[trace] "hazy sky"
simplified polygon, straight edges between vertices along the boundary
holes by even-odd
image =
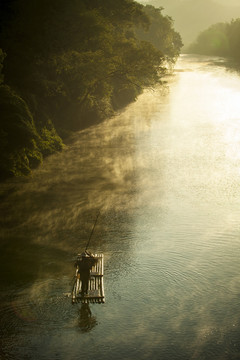
[[[214,2],[229,6],[239,6],[240,4],[240,0],[213,0]],[[138,2],[143,3],[150,3],[153,1],[151,0],[138,0]],[[178,0],[179,4],[180,3],[184,1],[190,1],[188,0]]]
[[[228,6],[230,5],[239,6],[240,2],[239,0],[216,0],[214,1],[220,3],[224,5],[228,5]]]
[[[157,7],[163,6],[164,10],[164,14],[172,17],[174,21],[174,27],[181,34],[184,44],[187,46],[196,39],[200,32],[205,30],[213,24],[220,22],[228,22],[236,18],[240,18],[240,0],[137,0],[143,4],[151,4]]]

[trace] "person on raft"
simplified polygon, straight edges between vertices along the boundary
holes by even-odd
[[[77,260],[75,264],[75,268],[76,266],[78,270],[77,277],[80,278],[82,286],[81,287],[81,294],[82,296],[87,295],[88,291],[88,286],[90,275],[90,271],[93,265],[94,266],[95,265],[97,261],[89,252],[86,251],[80,255],[78,255]]]

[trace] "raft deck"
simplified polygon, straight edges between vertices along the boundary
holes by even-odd
[[[95,265],[92,268],[90,272],[90,277],[88,285],[88,293],[83,296],[81,294],[81,279],[77,278],[78,269],[76,269],[75,279],[72,291],[72,302],[75,303],[79,302],[84,303],[104,303],[105,301],[104,290],[103,277],[104,263],[104,259],[103,254],[91,254],[97,261]]]

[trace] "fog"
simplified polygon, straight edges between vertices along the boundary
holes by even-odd
[[[164,13],[172,17],[174,22],[175,29],[181,34],[183,41],[186,46],[193,42],[200,32],[204,30],[213,24],[220,22],[227,22],[233,19],[240,17],[240,2],[237,0],[141,0],[141,4],[150,4],[156,7],[164,7]]]
[[[77,360],[80,353],[83,359],[121,359],[226,360],[239,358],[239,241],[240,143],[239,100],[240,86],[238,73],[228,71],[214,59],[201,56],[182,55],[176,65],[176,73],[168,77],[168,87],[163,91],[161,87],[146,91],[123,111],[102,123],[74,134],[63,151],[46,159],[43,166],[33,171],[32,177],[14,180],[3,185],[0,208],[2,212],[2,239],[6,244],[1,259],[3,283],[0,302],[1,335],[4,345],[4,359],[62,359]],[[99,209],[101,213],[91,241],[90,251],[103,252],[105,261],[104,278],[106,301],[104,305],[91,304],[92,315],[86,323],[80,306],[72,306],[66,294],[71,291],[75,254],[85,247]]]

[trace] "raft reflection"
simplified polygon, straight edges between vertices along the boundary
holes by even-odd
[[[85,303],[81,304],[81,307],[78,312],[79,317],[78,320],[78,324],[79,330],[83,333],[89,332],[98,324],[95,316],[93,316],[88,303]]]

